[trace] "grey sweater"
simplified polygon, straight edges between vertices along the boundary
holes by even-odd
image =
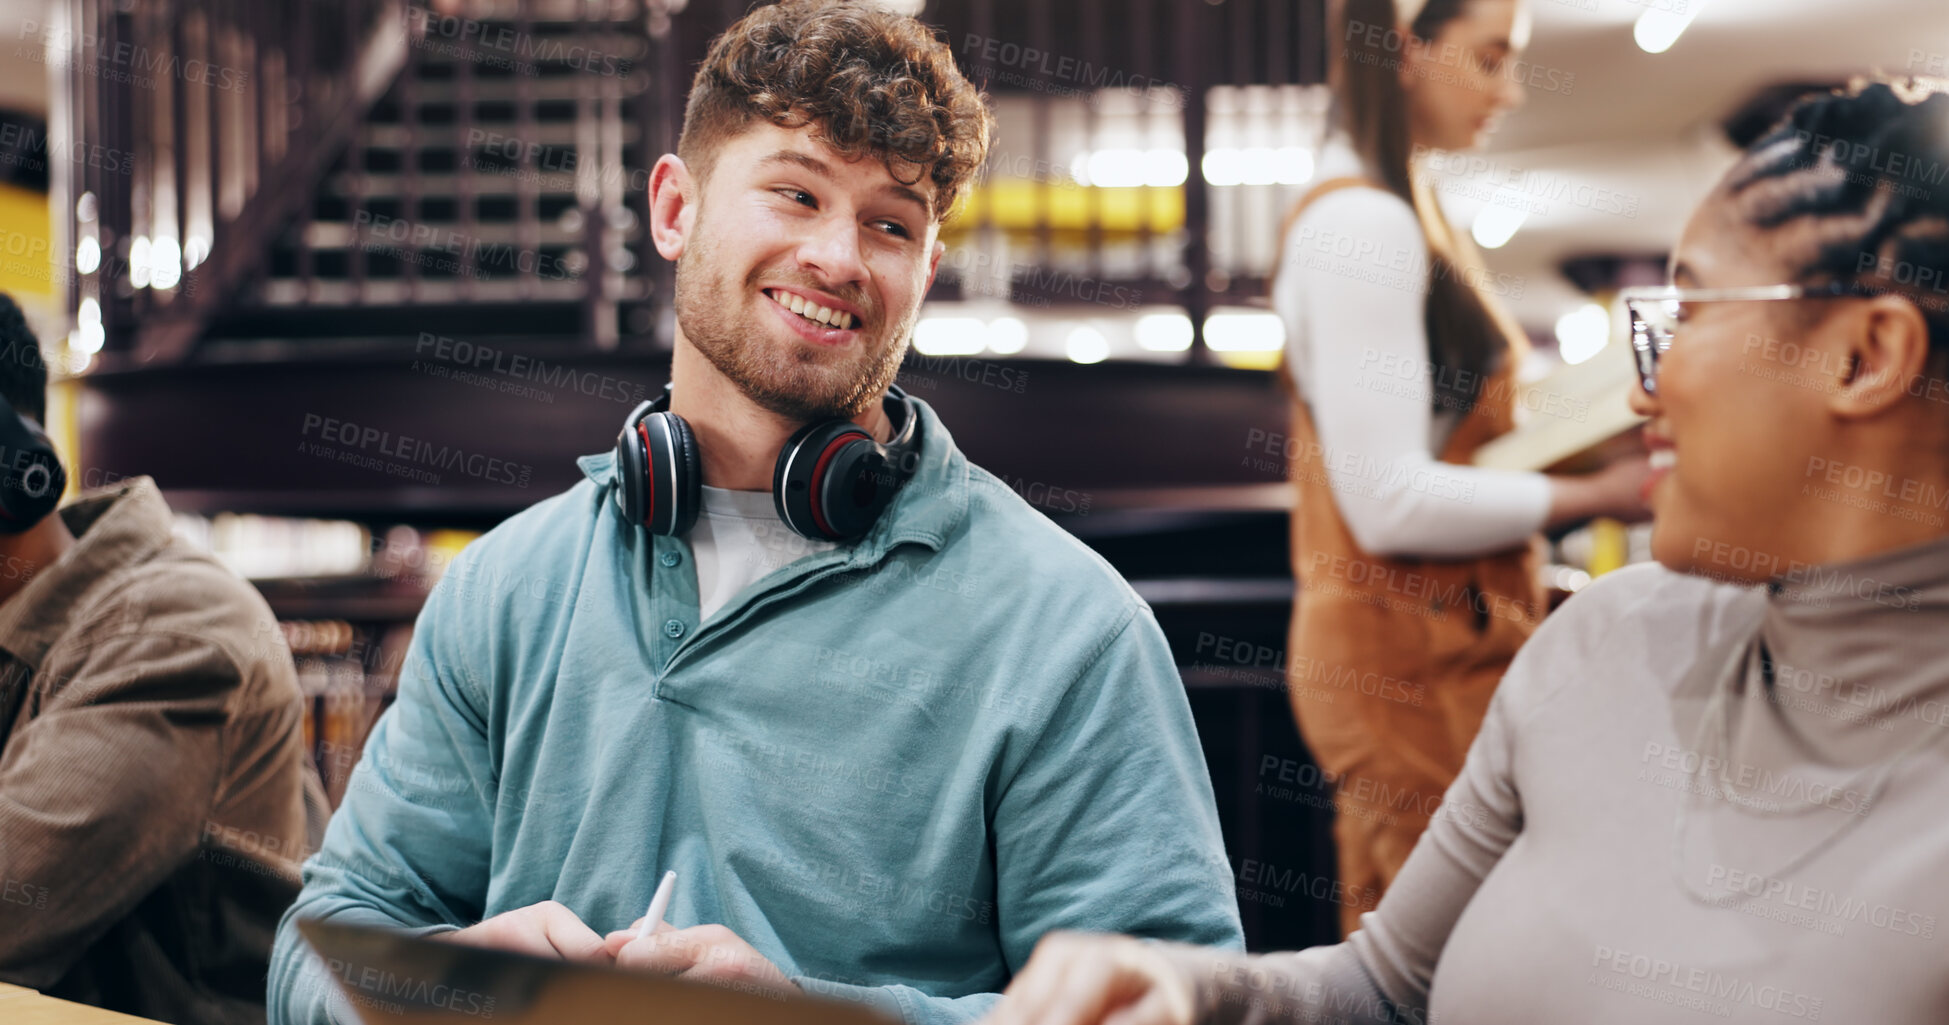
[[[1345,944],[1255,957],[1173,946],[1164,948],[1192,977],[1205,1021],[1582,1025],[1709,1022],[1949,1023],[1949,745],[1934,741],[1949,730],[1949,543],[1938,543],[1837,566],[1802,568],[1764,588],[1733,587],[1645,565],[1605,576],[1550,617],[1510,667],[1459,778],[1386,897]]]

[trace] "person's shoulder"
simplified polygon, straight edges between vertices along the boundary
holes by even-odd
[[[101,599],[77,611],[76,628],[59,644],[69,655],[50,655],[50,662],[60,662],[70,655],[86,661],[86,652],[109,653],[128,670],[150,665],[196,672],[236,693],[262,693],[277,701],[297,700],[297,685],[289,651],[271,606],[257,588],[202,548],[180,537],[172,537],[143,557],[117,568],[105,579]]]
[[[610,489],[584,477],[566,490],[541,500],[507,518],[468,544],[448,567],[447,574],[463,581],[472,575],[503,577],[542,574],[550,576],[579,570],[593,530],[605,519],[603,504]]]
[[[967,546],[987,571],[1017,581],[1019,586],[1113,611],[1119,620],[1144,603],[1135,591],[1110,563],[1042,511],[1087,517],[1095,497],[1087,491],[1041,482],[1006,479],[969,463],[967,515],[948,543]]]
[[[1669,689],[1698,654],[1737,622],[1736,604],[1753,596],[1752,588],[1670,570],[1656,563],[1645,562],[1604,574],[1577,592],[1547,618],[1518,655],[1504,687],[1528,693],[1528,700],[1539,703],[1552,695],[1587,685],[1611,685],[1620,679]]]
[[[1426,235],[1412,205],[1393,193],[1369,184],[1339,188],[1318,197],[1287,228],[1282,243],[1283,255],[1274,288],[1274,307],[1290,319],[1308,300],[1345,300],[1349,287],[1383,286],[1369,299],[1395,306],[1396,292],[1425,274]]]
[[[1749,589],[1695,575],[1670,570],[1653,561],[1631,565],[1602,575],[1570,597],[1549,620],[1582,626],[1635,625],[1653,629],[1662,620],[1678,617],[1695,619],[1715,606],[1732,600]]]
[[[240,634],[255,638],[275,629],[275,616],[259,590],[210,553],[181,537],[172,537],[145,559],[122,566],[113,576],[109,599],[93,611],[109,629],[127,632],[165,632],[188,636],[231,639]]]
[[[1337,235],[1361,234],[1370,237],[1378,233],[1391,237],[1422,239],[1422,230],[1419,218],[1411,204],[1399,196],[1375,184],[1363,182],[1336,188],[1312,201],[1288,230],[1288,244],[1323,237],[1330,233]]]
[[[602,518],[602,501],[609,493],[609,485],[600,485],[585,477],[564,490],[542,499],[502,521],[474,543],[487,551],[573,537],[586,531],[593,521]]]

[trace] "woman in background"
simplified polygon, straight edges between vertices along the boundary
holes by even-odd
[[[1340,945],[1258,957],[1079,933],[1046,937],[997,1008],[995,1025],[1184,1025],[1191,1022],[1488,1023],[1949,1022],[1949,974],[1942,969],[1949,910],[1949,763],[1949,305],[1948,97],[1879,82],[1805,101],[1746,153],[1691,217],[1673,257],[1673,288],[1627,297],[1640,370],[1632,408],[1650,418],[1656,562],[1606,575],[1565,603],[1515,659],[1447,802],[1469,813],[1440,816],[1364,928]]]
[[[1289,638],[1289,691],[1305,742],[1335,788],[1343,932],[1351,933],[1400,869],[1458,771],[1502,672],[1544,612],[1530,543],[1540,529],[1605,515],[1642,519],[1646,464],[1635,458],[1582,478],[1469,467],[1479,446],[1512,428],[1522,335],[1497,305],[1498,282],[1446,220],[1416,168],[1419,153],[1475,148],[1503,111],[1521,103],[1521,86],[1509,72],[1527,36],[1527,17],[1517,0],[1346,0],[1337,30],[1336,131],[1322,152],[1322,180],[1288,217],[1272,302],[1287,326],[1289,381],[1295,395],[1291,475],[1297,490],[1291,549],[1300,590]]]

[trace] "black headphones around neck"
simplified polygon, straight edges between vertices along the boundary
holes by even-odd
[[[806,424],[789,438],[776,459],[772,491],[776,511],[785,524],[801,536],[820,541],[851,541],[863,536],[913,473],[919,458],[918,413],[910,397],[896,385],[887,391],[886,406],[894,422],[894,436],[887,444],[878,443],[868,431],[849,420],[835,419]],[[672,389],[667,384],[661,397],[638,405],[626,421],[616,441],[617,501],[627,523],[640,524],[653,534],[682,535],[692,528],[701,506],[701,470],[699,448],[692,430],[682,417],[668,411]]]
[[[4,398],[0,398],[0,533],[20,533],[32,528],[56,508],[66,484],[65,472],[43,430],[31,420],[16,413]]]

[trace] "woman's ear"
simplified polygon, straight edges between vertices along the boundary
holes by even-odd
[[[1896,406],[1920,385],[1930,363],[1929,329],[1921,311],[1908,299],[1885,294],[1868,300],[1829,319],[1824,329],[1839,332],[1841,374],[1827,404],[1831,412],[1843,418],[1858,419],[1879,415]]]
[[[696,183],[684,162],[674,154],[665,154],[654,165],[649,184],[649,216],[651,236],[656,249],[663,258],[674,262],[681,257],[694,218],[698,196]]]

